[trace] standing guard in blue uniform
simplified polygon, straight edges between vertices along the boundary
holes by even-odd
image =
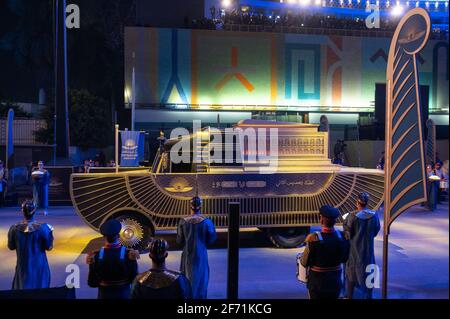
[[[100,227],[101,234],[105,237],[106,243],[99,251],[89,254],[86,261],[89,266],[88,285],[93,288],[98,288],[98,299],[129,299],[130,295],[130,286],[138,272],[137,258],[139,260],[139,253],[134,250],[128,249],[119,243],[119,235],[121,228],[121,223],[116,220],[109,220]]]
[[[22,212],[24,217],[23,221],[12,226],[11,227],[8,234],[8,248],[11,250],[16,250],[17,260],[14,279],[12,285],[12,289],[16,290],[21,289],[34,289],[49,288],[51,276],[46,251],[50,251],[53,247],[53,228],[49,225],[44,223],[42,224],[35,221],[34,216],[36,211],[36,207],[32,201],[24,201],[22,204]]]
[[[190,282],[192,287],[192,295],[193,299],[207,299],[207,290],[209,279],[209,269],[207,249],[207,245],[212,244],[216,239],[216,233],[214,225],[211,220],[201,215],[202,199],[196,196],[191,199],[191,209],[192,215],[181,220],[178,226],[177,237],[177,243],[183,246],[180,269],[186,276]]]
[[[439,181],[439,177],[434,174],[433,169],[433,165],[429,164],[426,168],[427,184],[426,183],[427,189],[427,200],[426,205],[429,209],[431,211],[437,210],[438,195]]]
[[[371,265],[375,265],[374,240],[380,229],[380,221],[376,211],[369,210],[367,207],[369,200],[369,193],[363,192],[358,195],[356,203],[357,208],[357,212],[349,214],[344,223],[344,230],[348,232],[350,236],[350,255],[345,267],[346,287],[347,297],[352,300],[355,287],[359,288],[363,293],[365,299],[371,299],[373,290],[366,281],[367,277],[371,272],[369,272],[367,266]]]
[[[307,286],[310,299],[338,299],[343,286],[341,278],[342,272],[341,264],[347,261],[349,254],[349,239],[347,234],[334,229],[335,222],[339,215],[339,210],[326,204],[320,208],[320,219],[322,227],[321,231],[309,234],[306,239],[306,246],[303,254],[300,260],[301,265],[309,270]]]
[[[44,163],[39,160],[37,169],[33,171],[31,175],[33,184],[33,200],[35,205],[38,209],[42,209],[45,215],[47,215],[48,203],[48,189],[50,181],[50,174],[44,167]]]
[[[152,261],[152,268],[144,273],[138,275],[132,284],[131,299],[190,299],[192,295],[191,286],[188,280],[183,273],[176,271],[167,269],[166,266],[165,261],[168,255],[168,243],[163,239],[154,239],[149,246],[149,255]]]

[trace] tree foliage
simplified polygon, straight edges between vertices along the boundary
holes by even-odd
[[[70,145],[84,148],[95,147],[102,148],[112,144],[113,140],[113,127],[111,123],[111,114],[108,104],[103,98],[93,95],[86,90],[69,90],[69,123]],[[47,128],[35,132],[37,140],[43,143],[54,144],[54,105],[52,101],[43,109],[40,115],[47,123]]]
[[[0,118],[2,118],[7,117],[9,109],[13,109],[14,111],[14,116],[17,117],[27,118],[32,116],[31,114],[23,110],[18,104],[8,101],[0,101]]]

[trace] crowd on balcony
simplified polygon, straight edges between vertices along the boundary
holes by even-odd
[[[380,19],[380,26],[375,29],[369,29],[366,24],[366,19],[357,17],[353,18],[349,17],[338,17],[333,15],[317,13],[281,14],[265,14],[258,12],[243,11],[239,10],[216,12],[215,8],[211,8],[211,18],[205,18],[198,20],[186,21],[186,27],[192,28],[218,30],[224,29],[230,26],[263,26],[265,31],[268,29],[276,30],[294,28],[316,28],[320,29],[353,30],[394,31],[400,17],[384,18]],[[435,34],[444,38],[448,38],[448,28],[445,30],[433,30]]]
[[[246,12],[236,10],[217,15],[212,8],[212,18],[206,18],[199,20],[194,20],[187,24],[188,27],[205,29],[222,29],[224,25],[244,25],[265,26],[274,27],[278,26],[289,27],[329,28],[340,29],[367,29],[364,19],[356,18],[339,18],[333,15],[315,14],[305,14],[305,13],[294,15],[295,14],[267,15],[262,13]],[[382,19],[380,28],[384,30],[393,30],[396,25],[395,21]]]

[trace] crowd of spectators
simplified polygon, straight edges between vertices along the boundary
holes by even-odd
[[[298,27],[323,28],[344,29],[367,29],[365,19],[357,18],[347,18],[337,17],[333,15],[326,15],[318,13],[310,14],[303,13],[294,15],[293,14],[273,15],[268,16],[261,13],[242,12],[235,11],[226,13],[225,14],[222,19],[224,24],[258,25],[271,26]],[[394,30],[396,23],[393,23],[389,20],[383,19],[380,22],[380,28],[384,30]]]
[[[389,19],[385,18],[381,19],[379,28],[373,29],[369,29],[366,24],[366,19],[358,17],[340,17],[332,15],[319,13],[279,14],[265,14],[258,12],[235,10],[218,13],[215,9],[211,8],[211,18],[206,18],[189,21],[185,20],[185,26],[190,28],[199,29],[221,30],[231,25],[250,26],[263,26],[264,30],[271,29],[276,30],[280,28],[316,28],[342,30],[394,31],[397,25],[398,21],[401,17],[393,17]],[[432,30],[437,37],[444,38],[448,37],[448,29],[446,30]]]
[[[105,154],[103,152],[96,154],[96,156],[92,159],[85,159],[83,162],[83,166],[78,168],[80,173],[82,172],[87,173],[88,173],[91,168],[94,167],[115,167],[115,161],[113,160],[106,161]]]
[[[221,29],[226,25],[245,25],[266,26],[277,27],[275,26],[292,27],[326,28],[341,29],[367,29],[365,19],[357,18],[342,18],[331,15],[326,15],[317,13],[311,14],[301,13],[303,14],[296,14],[268,15],[261,13],[254,12],[233,10],[219,15],[214,15],[213,18],[206,18],[199,20],[186,21],[187,27],[205,29]],[[381,30],[394,30],[397,21],[383,19],[380,23]]]

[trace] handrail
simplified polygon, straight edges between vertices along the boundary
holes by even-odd
[[[322,27],[302,27],[294,26],[272,25],[251,25],[241,24],[227,23],[223,25],[222,31],[229,31],[252,32],[265,32],[288,33],[308,34],[319,35],[332,35],[353,36],[376,37],[392,37],[395,31],[391,30],[369,29],[354,29],[356,28],[341,29]],[[437,32],[432,32],[430,36],[434,39],[448,40],[448,34]]]
[[[238,104],[228,103],[224,104],[188,103],[137,103],[135,108],[144,110],[147,109],[158,109],[181,110],[179,111],[187,110],[204,111],[202,110],[212,111],[226,111],[230,110],[247,111],[270,111],[274,110],[281,111],[313,112],[331,112],[338,111],[344,113],[346,112],[351,113],[374,113],[374,101],[369,101],[370,106],[364,107],[342,106],[321,106],[317,105],[313,106],[287,105],[248,104]],[[448,108],[441,108],[430,108],[430,114],[448,114]]]

